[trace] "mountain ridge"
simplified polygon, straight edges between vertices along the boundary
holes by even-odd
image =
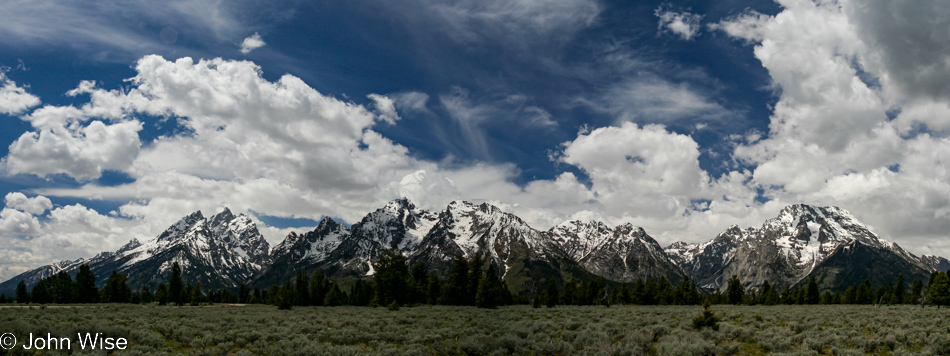
[[[746,287],[754,287],[766,280],[775,285],[794,285],[811,276],[820,278],[821,287],[835,289],[858,278],[884,278],[896,273],[906,273],[908,281],[940,268],[950,268],[950,262],[938,256],[915,256],[894,243],[879,238],[845,209],[798,204],[787,206],[758,228],[733,225],[701,245],[676,242],[664,248],[642,228],[629,223],[611,227],[600,221],[565,221],[545,231],[534,229],[517,216],[492,205],[453,201],[439,213],[419,209],[406,198],[391,201],[350,226],[325,217],[312,231],[290,233],[272,250],[248,215],[235,215],[228,209],[206,218],[199,210],[182,218],[157,236],[144,242],[133,239],[114,252],[102,252],[91,258],[59,262],[25,272],[0,284],[0,292],[11,290],[21,278],[30,286],[44,277],[64,270],[74,275],[80,264],[89,264],[102,286],[113,269],[130,274],[129,281],[135,287],[163,282],[172,263],[181,263],[188,283],[201,283],[204,288],[234,288],[243,283],[262,287],[291,280],[297,270],[322,268],[330,278],[365,277],[374,274],[372,263],[385,249],[398,249],[410,263],[424,262],[444,278],[455,256],[470,258],[480,253],[487,266],[495,266],[513,290],[537,290],[552,277],[561,284],[569,278],[588,279],[598,275],[616,283],[662,277],[676,283],[689,276],[704,291],[723,290],[727,278],[737,275]],[[848,260],[872,264],[887,260],[893,268],[850,266]]]

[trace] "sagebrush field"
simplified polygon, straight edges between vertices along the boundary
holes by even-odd
[[[691,321],[704,310],[698,306],[561,306],[553,308],[536,308],[518,305],[485,310],[471,307],[428,306],[404,307],[395,311],[380,307],[297,307],[292,310],[277,310],[274,306],[254,305],[242,307],[218,305],[186,308],[125,305],[96,305],[90,308],[0,309],[0,333],[47,335],[76,338],[77,333],[96,332],[113,337],[127,337],[130,347],[123,354],[280,355],[349,355],[353,354],[468,355],[698,355],[817,354],[850,355],[950,354],[950,310],[931,307],[824,305],[740,306],[716,305],[711,308],[720,319],[717,330],[708,327],[697,330]],[[9,351],[10,355],[25,353],[20,346]]]

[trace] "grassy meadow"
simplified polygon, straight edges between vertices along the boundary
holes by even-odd
[[[397,310],[363,307],[297,307],[287,311],[264,305],[235,306],[167,307],[115,304],[83,307],[30,309],[0,308],[0,333],[12,333],[22,340],[29,334],[76,338],[76,333],[97,332],[106,336],[127,338],[130,346],[121,353],[128,355],[188,354],[209,355],[343,355],[373,354],[398,355],[811,355],[906,355],[950,355],[950,308],[897,306],[812,305],[750,306],[715,305],[711,307],[720,320],[717,328],[695,329],[691,321],[703,311],[702,306],[564,306],[541,308],[519,305],[486,310],[469,307],[437,306],[404,307]],[[19,345],[6,354],[24,354]],[[73,339],[73,355],[82,353]],[[48,351],[44,354],[65,354],[65,351]]]

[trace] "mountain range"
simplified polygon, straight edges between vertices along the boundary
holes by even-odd
[[[372,212],[350,226],[325,217],[313,231],[290,234],[272,250],[251,219],[245,215],[234,215],[227,209],[206,219],[199,211],[186,216],[158,236],[143,243],[133,240],[114,252],[104,252],[86,260],[64,261],[30,270],[0,284],[0,293],[11,295],[20,279],[30,287],[43,278],[64,271],[74,275],[81,264],[88,264],[102,287],[112,270],[129,273],[129,284],[136,289],[146,285],[152,288],[166,280],[173,262],[180,263],[187,283],[200,283],[205,290],[237,287],[241,284],[263,287],[291,280],[298,269],[313,271],[320,267],[331,278],[362,278],[373,275],[373,262],[385,249],[398,249],[412,265],[422,261],[444,278],[454,257],[481,255],[487,266],[494,266],[513,291],[537,290],[552,277],[560,283],[570,278],[589,279],[599,275],[612,282],[632,282],[638,279],[661,278],[676,284],[688,276],[704,291],[724,290],[726,280],[736,274],[746,287],[754,287],[767,280],[774,285],[795,285],[814,276],[822,289],[841,289],[869,278],[874,285],[890,282],[902,273],[907,281],[928,278],[931,271],[950,269],[950,261],[938,256],[916,256],[876,235],[847,211],[836,207],[819,207],[801,204],[785,207],[776,218],[766,220],[760,228],[732,226],[702,245],[677,242],[664,248],[642,228],[627,223],[612,228],[599,221],[566,221],[546,231],[534,229],[518,217],[491,205],[454,201],[439,213],[419,209],[407,199],[397,199]]]

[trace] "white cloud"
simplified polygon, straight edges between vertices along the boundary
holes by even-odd
[[[9,79],[4,71],[0,70],[0,114],[15,115],[40,104],[40,99],[30,93],[26,92],[25,88],[17,86],[15,82]]]
[[[8,154],[2,161],[3,167],[11,174],[32,174],[40,176],[62,173],[80,180],[99,178],[103,170],[124,170],[130,167],[133,161],[137,157],[141,143],[137,134],[142,128],[142,124],[136,120],[124,121],[109,125],[97,120],[84,126],[77,121],[61,126],[43,128],[36,132],[26,132],[10,145]],[[33,113],[36,115],[45,109],[40,109]]]
[[[286,16],[276,7],[265,7],[243,2],[225,2],[213,0],[172,0],[159,3],[145,2],[52,2],[21,0],[13,0],[5,3],[7,10],[0,13],[0,42],[16,46],[44,48],[51,45],[74,49],[82,56],[100,60],[127,63],[147,53],[172,53],[181,46],[175,46],[175,40],[181,37],[187,37],[189,41],[212,47],[222,46],[240,41],[249,29],[255,27],[257,19],[278,20]]]
[[[588,105],[595,109],[609,113],[617,118],[618,122],[628,121],[640,122],[669,123],[680,120],[706,121],[713,120],[721,120],[732,115],[731,111],[718,104],[701,90],[685,83],[674,83],[662,78],[647,75],[643,77],[631,78],[613,85],[594,101],[582,100]]]
[[[42,132],[26,134],[12,146],[5,162],[12,171],[45,175],[64,172],[78,179],[95,177],[104,169],[121,169],[136,179],[132,183],[106,188],[91,183],[77,189],[45,189],[42,193],[53,196],[68,196],[131,202],[119,208],[120,213],[147,223],[148,236],[156,234],[182,216],[197,210],[212,211],[227,205],[237,212],[253,210],[271,216],[318,218],[326,214],[354,221],[383,201],[396,198],[388,185],[421,168],[437,170],[434,165],[421,163],[409,157],[407,150],[370,129],[378,122],[396,122],[394,102],[383,96],[375,96],[376,112],[320,94],[298,78],[287,75],[272,83],[262,78],[259,67],[250,62],[215,59],[196,62],[186,57],[173,62],[157,56],[145,56],[135,64],[137,75],[129,81],[133,85],[123,90],[101,90],[92,82],[84,82],[69,95],[89,94],[91,101],[80,107],[48,107],[36,111],[27,119]],[[166,117],[189,129],[188,135],[162,136],[140,150],[136,133],[142,123],[125,119],[138,113]],[[130,140],[117,140],[123,136],[90,133],[128,128]],[[92,115],[117,123],[109,125],[96,120],[84,126],[81,122]],[[103,149],[94,157],[85,147]],[[113,143],[128,143],[131,147],[115,148]]]
[[[0,280],[5,280],[33,268],[58,261],[92,257],[100,252],[114,250],[133,238],[146,238],[147,226],[140,221],[105,216],[79,204],[60,207],[50,211],[45,222],[40,223],[38,216],[43,213],[33,214],[11,209],[11,200],[7,199],[7,206],[0,214],[0,273]]]
[[[258,48],[265,46],[266,44],[258,33],[255,32],[253,35],[249,36],[243,40],[240,46],[240,50],[242,54],[248,54],[252,51]]]
[[[379,118],[390,125],[394,125],[400,118],[396,111],[394,100],[386,96],[377,94],[369,94],[368,97],[372,100]]]
[[[5,206],[18,210],[35,215],[43,215],[47,210],[52,209],[53,205],[51,201],[46,196],[38,196],[31,198],[29,198],[21,192],[10,192],[5,197]]]
[[[528,38],[543,36],[551,41],[571,35],[576,31],[592,24],[600,13],[601,9],[596,1],[586,0],[467,0],[448,2],[421,0],[426,18],[438,20],[444,27],[446,33],[459,41],[465,42],[504,39],[512,44],[524,45]],[[419,7],[399,6],[404,9],[412,8],[415,16],[419,15]]]
[[[0,235],[9,236],[34,236],[38,234],[40,230],[39,220],[31,214],[14,209],[4,208],[0,213]]]
[[[407,110],[415,112],[429,112],[427,105],[429,99],[429,95],[421,92],[403,92],[389,95],[394,101],[394,105],[400,110]]]
[[[950,247],[938,241],[946,238],[950,223],[950,170],[944,157],[950,154],[950,147],[946,138],[948,106],[943,103],[948,96],[947,84],[937,79],[950,73],[950,55],[945,50],[947,11],[935,1],[897,5],[881,1],[802,2],[780,1],[784,9],[774,17],[750,12],[710,27],[754,44],[754,54],[769,72],[781,95],[774,108],[767,137],[741,144],[735,149],[736,158],[756,166],[750,183],[766,190],[764,194],[778,202],[800,202],[839,206],[851,211],[885,237],[900,243],[913,252],[950,255]],[[922,133],[909,134],[922,124],[926,126]],[[944,131],[931,136],[930,130]],[[889,119],[889,113],[897,113],[896,118]]]
[[[678,36],[684,40],[690,40],[700,34],[702,15],[693,14],[688,11],[676,11],[672,10],[672,5],[668,4],[664,4],[655,9],[654,14],[659,18],[658,25],[658,29],[661,33],[668,32]]]

